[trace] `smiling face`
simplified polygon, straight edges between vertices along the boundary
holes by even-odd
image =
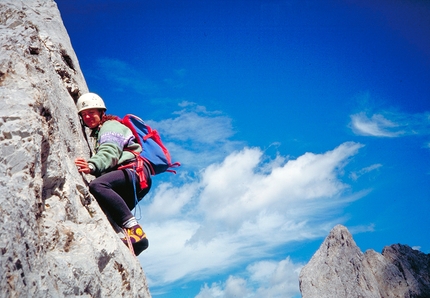
[[[86,126],[92,129],[96,128],[100,123],[101,122],[102,112],[100,109],[92,108],[94,109],[82,110],[80,114]]]

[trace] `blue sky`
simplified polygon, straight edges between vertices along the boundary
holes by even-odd
[[[58,5],[89,88],[103,97],[110,113],[122,116],[128,113],[137,114],[159,130],[175,161],[183,163],[177,175],[165,174],[155,177],[152,190],[139,205],[138,216],[150,240],[150,248],[138,257],[148,277],[151,294],[156,297],[299,297],[298,276],[301,267],[308,262],[335,224],[343,224],[349,229],[361,250],[373,249],[381,253],[383,246],[399,243],[406,244],[430,254],[429,220],[430,206],[430,1],[381,1],[353,0],[305,1],[271,0],[197,1],[57,0]]]

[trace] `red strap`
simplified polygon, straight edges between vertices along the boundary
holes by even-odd
[[[135,155],[136,159],[136,161],[135,162],[124,165],[121,166],[117,168],[118,170],[127,169],[133,169],[139,178],[141,190],[146,189],[148,186],[147,180],[145,175],[144,166],[144,159],[137,153],[133,151],[128,151],[131,152]]]
[[[146,189],[148,186],[144,170],[144,163],[143,158],[142,158],[139,156],[141,155],[137,156],[137,166],[135,170],[140,180],[140,184],[141,190]]]

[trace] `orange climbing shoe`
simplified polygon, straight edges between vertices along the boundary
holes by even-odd
[[[123,229],[128,232],[127,233],[130,239],[131,244],[132,244],[135,255],[137,256],[149,246],[149,242],[147,238],[145,233],[140,225],[136,225],[132,227]],[[128,242],[126,237],[120,239],[128,246]]]
[[[132,243],[134,243],[138,242],[143,239],[146,238],[146,234],[145,233],[140,225],[136,225],[130,228],[125,228],[129,236]],[[124,236],[122,239],[125,244],[127,244],[127,240]]]

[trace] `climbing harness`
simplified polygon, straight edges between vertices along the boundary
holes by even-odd
[[[139,154],[133,151],[128,151],[131,152],[135,155],[136,159],[132,162],[118,167],[117,169],[120,170],[127,169],[131,170],[133,180],[132,183],[133,185],[135,206],[134,211],[134,216],[138,219],[136,220],[140,220],[141,212],[140,207],[138,204],[139,202],[137,194],[136,183],[136,176],[139,177],[140,186],[141,190],[142,190],[148,187],[147,179],[146,178],[144,168],[145,167],[144,160]],[[137,211],[139,211],[139,217],[136,216]]]
[[[148,186],[144,171],[144,164],[145,162],[143,158],[137,153],[133,151],[124,149],[126,150],[124,151],[132,152],[135,156],[135,161],[132,162],[124,165],[122,165],[117,168],[118,170],[127,169],[132,169],[136,173],[139,178],[140,182],[140,186],[142,190],[148,187]]]

